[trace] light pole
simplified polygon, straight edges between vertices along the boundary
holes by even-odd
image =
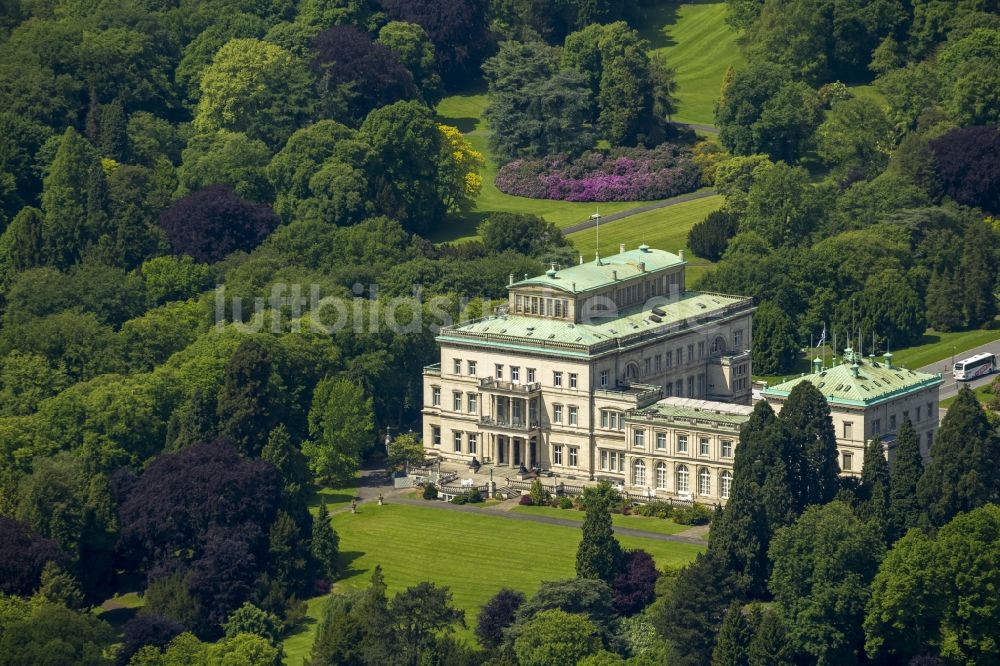
[[[952,372],[953,370],[954,372],[956,347],[953,344],[952,349],[951,370]]]
[[[596,241],[595,260],[599,262],[600,261],[599,252],[599,230],[600,214],[598,209],[596,213],[591,215],[591,219],[595,219],[596,233]]]

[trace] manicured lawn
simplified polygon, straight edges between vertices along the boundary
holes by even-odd
[[[660,534],[675,534],[687,530],[689,526],[676,524],[673,520],[633,515],[612,514],[612,522],[614,526]],[[575,509],[561,509],[552,507],[536,506],[517,506],[511,510],[515,512],[545,516],[575,521],[583,523],[586,513]]]
[[[645,242],[652,247],[676,253],[680,249],[687,247],[687,236],[691,227],[723,204],[722,196],[711,196],[639,214],[601,225],[600,234],[600,251],[603,256],[618,254],[619,243],[625,243],[627,248],[634,248]],[[597,229],[592,228],[567,236],[575,248],[589,260],[593,258],[596,247]],[[689,286],[695,285],[696,279],[712,266],[712,262],[695,256],[688,250],[684,256],[687,261],[687,281]]]
[[[973,392],[980,403],[988,404],[993,400],[992,383],[991,382],[973,389]],[[940,406],[946,409],[950,407],[957,397],[958,396],[953,396],[941,401]]]
[[[580,529],[534,523],[481,513],[469,513],[397,504],[362,506],[358,514],[342,513],[333,516],[333,524],[339,535],[343,566],[347,573],[336,585],[338,589],[366,587],[375,564],[381,564],[390,593],[425,580],[449,586],[455,605],[466,610],[466,623],[473,627],[479,607],[502,587],[511,587],[529,594],[534,592],[542,581],[574,576],[575,554],[580,536]],[[620,541],[625,548],[643,548],[652,554],[659,565],[680,565],[690,561],[702,548],[693,545],[641,538],[621,537]],[[316,625],[308,622],[302,631],[285,641],[286,663],[298,665],[310,651]],[[319,616],[322,598],[310,600],[309,614],[313,619]],[[471,640],[471,628],[459,635]]]
[[[328,511],[332,512],[340,508],[348,506],[357,493],[357,484],[353,481],[348,481],[334,486],[324,487],[318,489],[313,495],[309,503],[310,508],[314,515],[318,512],[321,501],[325,501],[327,505]]]
[[[929,329],[921,338],[920,344],[901,350],[892,350],[895,362],[905,367],[915,368],[946,360],[950,368],[953,349],[957,360],[961,360],[963,352],[996,340],[1000,337],[1000,318],[994,320],[992,328],[979,329],[947,333],[940,333]]]
[[[739,68],[746,62],[737,43],[737,35],[725,24],[726,3],[675,4],[671,3],[648,8],[640,31],[643,37],[650,41],[655,50],[661,50],[666,54],[668,65],[676,70],[678,108],[672,118],[678,121],[714,125],[714,105],[719,96],[724,74],[730,65]]]

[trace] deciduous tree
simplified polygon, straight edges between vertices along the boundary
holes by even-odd
[[[508,588],[504,588],[499,591],[484,604],[479,613],[475,630],[476,637],[480,644],[489,649],[497,648],[503,640],[503,633],[505,629],[514,623],[517,611],[524,603],[526,598],[523,593]]]
[[[346,379],[329,378],[317,385],[309,415],[310,438],[303,445],[303,452],[309,458],[310,466],[314,474],[321,478],[334,479],[350,476],[357,468],[363,451],[373,443],[374,433],[374,418],[372,400],[362,389]]]
[[[212,263],[237,250],[249,251],[258,245],[278,224],[279,220],[268,205],[246,201],[238,196],[228,186],[214,185],[192,193],[176,201],[159,216],[159,223],[177,254],[188,254],[198,262]]]
[[[877,570],[884,551],[882,539],[871,526],[860,522],[845,503],[833,502],[827,505],[810,507],[795,524],[777,531],[769,552],[774,568],[769,585],[788,624],[789,637],[794,646],[821,664],[837,664],[855,660],[863,653],[864,637],[861,625],[869,595],[868,587]]]
[[[279,148],[293,131],[310,115],[313,105],[311,97],[312,79],[303,64],[292,54],[279,46],[253,39],[233,39],[225,44],[215,55],[211,65],[203,72],[200,83],[201,95],[193,123],[195,129],[199,132],[207,133],[222,129],[243,133],[252,138],[262,140],[273,150]]]

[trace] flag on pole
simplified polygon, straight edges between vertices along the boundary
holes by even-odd
[[[816,346],[817,347],[819,347],[823,346],[826,340],[827,331],[826,330],[825,322],[824,321],[824,326],[819,340]]]

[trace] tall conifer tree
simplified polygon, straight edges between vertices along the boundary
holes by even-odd
[[[922,520],[933,526],[942,526],[959,513],[969,511],[990,502],[996,502],[1000,496],[1000,475],[997,437],[990,425],[982,407],[969,387],[964,385],[943,420],[933,447],[931,459],[918,484],[918,497],[922,506]]]
[[[793,493],[796,498],[796,513],[801,513],[809,504],[824,504],[833,499],[839,488],[839,469],[836,437],[828,404],[824,396],[811,382],[802,381],[793,388],[783,406],[779,418],[788,426],[793,438],[793,449],[790,453],[790,470],[794,479]]]
[[[582,537],[578,548],[576,560],[577,577],[600,579],[611,585],[622,561],[622,553],[620,545],[614,535],[609,507],[605,502],[596,500],[588,503],[585,519],[582,528]]]
[[[743,606],[736,601],[729,606],[718,634],[712,656],[712,666],[745,666],[748,660],[748,648],[753,635],[752,630],[744,614]]]
[[[896,438],[894,462],[890,471],[889,510],[889,539],[891,543],[897,540],[910,529],[918,526],[920,518],[920,503],[917,496],[918,483],[923,472],[923,461],[917,436],[909,419],[904,419]]]

